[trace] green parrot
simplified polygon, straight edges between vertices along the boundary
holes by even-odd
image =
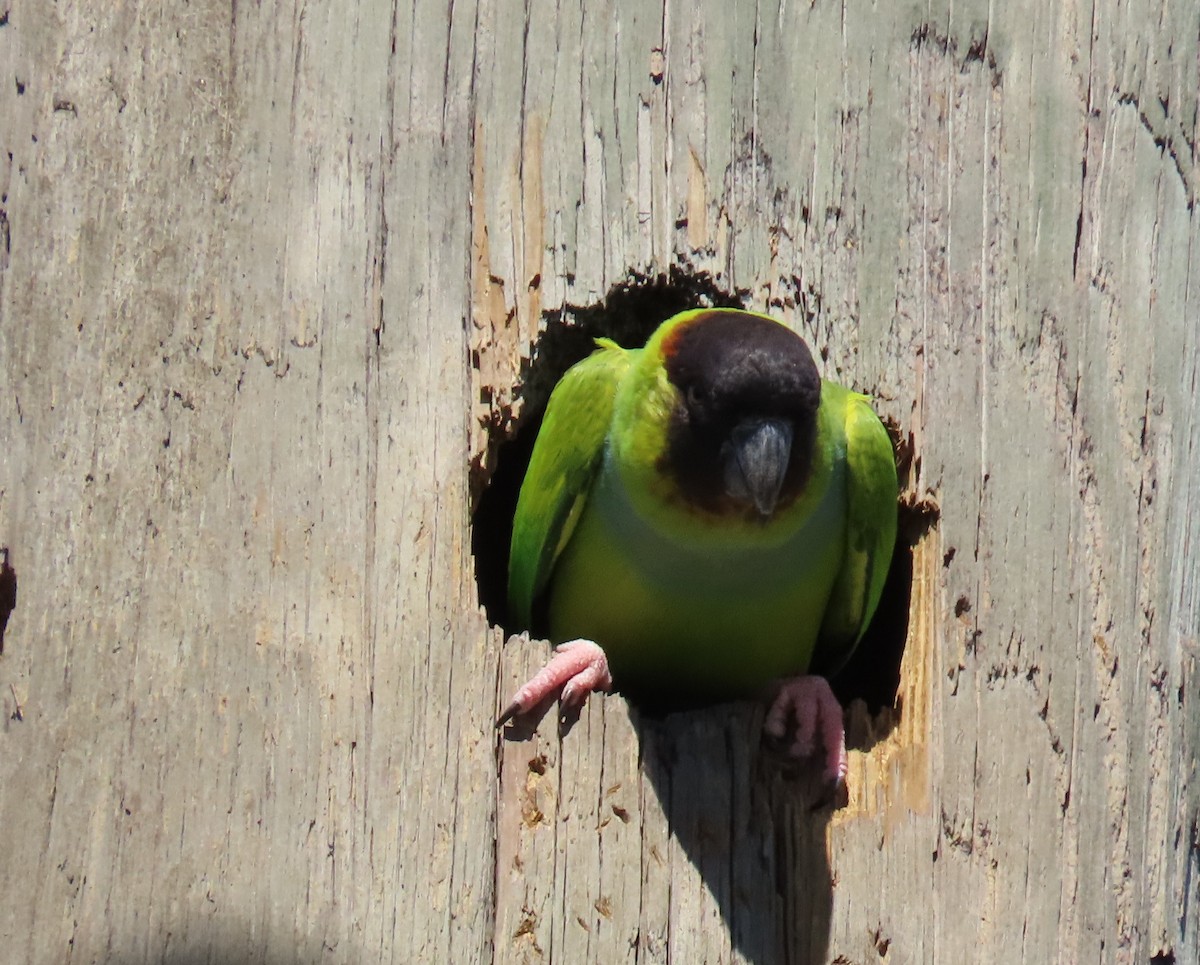
[[[508,595],[511,621],[523,628],[541,620],[557,650],[545,668],[519,690],[497,724],[543,707],[557,695],[564,715],[577,713],[591,691],[665,692],[701,701],[751,697],[775,689],[764,727],[799,757],[823,750],[826,778],[840,785],[846,772],[842,710],[823,676],[840,667],[854,649],[878,604],[897,535],[897,478],[891,440],[866,397],[822,378],[801,336],[768,316],[728,308],[684,311],[662,323],[642,349],[628,350],[601,338],[596,351],[567,372],[552,393],[519,495],[510,549]]]

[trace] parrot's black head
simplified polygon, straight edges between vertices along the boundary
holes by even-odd
[[[780,323],[750,313],[715,310],[694,315],[668,335],[661,346],[668,379],[679,392],[668,430],[667,449],[658,465],[675,480],[688,501],[709,512],[766,518],[793,502],[803,489],[811,468],[821,387],[818,371],[804,339]]]

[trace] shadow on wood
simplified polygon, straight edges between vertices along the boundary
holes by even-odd
[[[826,831],[831,812],[828,807],[813,809],[822,792],[760,749],[763,708],[758,705],[725,705],[656,719],[641,715],[635,717],[645,775],[656,792],[674,837],[703,880],[725,923],[734,952],[752,963],[792,962],[802,965],[825,962],[829,939],[833,888],[826,844]],[[688,960],[689,935],[671,934],[672,959]],[[695,920],[696,915],[677,911],[680,921]]]

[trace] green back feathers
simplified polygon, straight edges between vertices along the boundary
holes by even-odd
[[[842,563],[824,614],[814,662],[824,673],[832,673],[848,658],[867,627],[879,601],[893,555],[897,529],[897,476],[890,436],[869,404],[869,398],[827,381],[823,391],[823,404],[837,400],[844,407],[847,520]]]
[[[611,421],[617,389],[634,356],[608,339],[597,339],[598,350],[566,372],[550,397],[517,504],[510,552],[508,596],[510,615],[516,625],[529,627],[534,602],[546,585],[555,562],[571,536],[587,498],[593,476],[599,467]]]

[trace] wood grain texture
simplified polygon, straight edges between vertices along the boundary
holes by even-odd
[[[0,540],[20,581],[0,660],[0,945],[22,962],[1097,962],[1200,961],[1200,431],[1199,14],[1192,3],[741,4],[365,3],[347,6],[171,0],[156,9],[7,0],[0,16]],[[490,726],[502,698],[546,653],[536,640],[504,645],[477,605],[469,537],[471,497],[520,405],[512,390],[547,310],[594,303],[629,273],[674,266],[705,273],[793,323],[820,351],[824,373],[870,393],[915,444],[910,496],[937,499],[941,523],[918,543],[898,714],[852,752],[850,804],[810,814],[804,788],[758,747],[760,707],[721,708],[656,723],[613,698],[593,703],[565,742],[547,721],[530,741],[501,741]]]

